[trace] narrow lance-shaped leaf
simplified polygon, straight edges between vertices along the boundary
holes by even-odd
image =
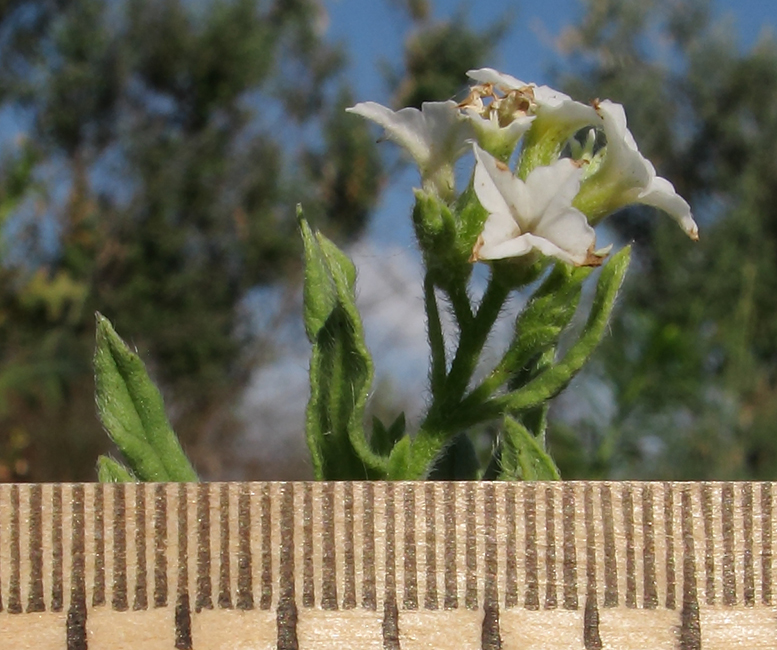
[[[480,405],[509,380],[513,389],[522,386],[524,370],[528,370],[531,361],[556,344],[565,328],[570,324],[578,306],[582,284],[592,269],[574,267],[559,261],[539,288],[535,292],[516,320],[514,339],[500,361],[479,386],[466,397],[460,408],[462,412]]]
[[[98,458],[97,467],[98,481],[101,483],[116,483],[137,482],[137,478],[133,475],[129,469],[114,459],[103,455]]]
[[[137,354],[131,351],[115,331],[108,320],[98,313],[94,362],[97,408],[100,419],[108,434],[123,454],[136,478],[145,481],[197,481],[197,477],[166,417],[162,396],[149,377],[143,363]]]
[[[478,417],[485,419],[506,412],[515,412],[540,405],[553,397],[560,392],[583,366],[602,339],[630,260],[630,247],[626,247],[620,251],[603,267],[587,322],[579,338],[567,352],[561,361],[538,375],[521,388],[504,396],[490,400],[485,405]]]
[[[365,344],[361,320],[355,304],[355,269],[352,263],[334,244],[319,233],[313,233],[304,219],[300,219],[306,264],[304,293],[306,328],[313,345],[310,367],[310,395],[306,417],[306,434],[316,478],[332,480],[361,479],[377,479],[385,477],[387,459],[375,453],[368,444],[363,423],[364,411],[373,376],[372,360]]]
[[[543,448],[535,436],[519,422],[508,416],[504,421],[499,462],[500,469],[497,477],[501,480],[522,480],[531,481],[560,479],[558,469],[552,459]]]

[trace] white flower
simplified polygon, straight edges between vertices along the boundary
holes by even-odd
[[[559,159],[551,165],[536,167],[528,176],[525,182],[513,175],[509,168],[475,145],[476,166],[474,176],[474,188],[479,201],[489,214],[472,254],[472,261],[524,256],[536,251],[578,266],[587,265],[594,266],[602,263],[603,253],[594,253],[595,235],[584,214],[571,205],[579,189],[582,169],[570,159]]]
[[[483,111],[471,106],[463,106],[462,109],[465,116],[470,122],[476,133],[479,144],[486,150],[502,159],[508,159],[514,150],[524,133],[530,128],[535,116],[525,115],[515,115],[509,123],[505,125],[500,124],[499,114],[495,111],[488,111],[485,115]]]
[[[690,206],[675,190],[670,181],[656,175],[655,167],[639,151],[633,136],[627,127],[625,112],[622,106],[605,99],[596,105],[596,109],[601,118],[607,143],[604,158],[599,169],[585,182],[591,184],[595,189],[597,185],[607,188],[612,197],[603,203],[610,212],[629,204],[638,203],[656,207],[666,212],[676,220],[689,237],[698,241],[698,228],[692,216]]]
[[[598,117],[593,107],[573,100],[567,95],[544,85],[538,86],[532,83],[528,84],[516,78],[489,68],[468,71],[467,76],[481,84],[491,84],[504,93],[517,90],[523,92],[530,101],[532,106],[529,112],[535,114],[543,121],[543,130],[553,128],[559,132],[567,132],[571,134],[587,125],[599,122]]]
[[[473,134],[467,122],[462,119],[456,103],[452,101],[444,102],[424,102],[420,111],[415,108],[404,108],[396,112],[375,102],[360,103],[345,110],[371,120],[383,127],[386,133],[386,137],[405,148],[413,158],[418,166],[425,186],[430,184],[443,196],[450,196],[454,189],[453,165],[467,148],[467,141]]]

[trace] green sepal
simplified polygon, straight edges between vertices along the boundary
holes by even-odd
[[[521,154],[519,161],[516,176],[525,181],[531,171],[540,166],[547,166],[558,160],[564,148],[573,135],[593,122],[587,118],[581,117],[573,121],[563,121],[552,115],[538,115],[524,136]]]
[[[456,254],[459,259],[466,261],[470,259],[474,247],[482,231],[489,214],[479,201],[475,192],[472,180],[466,189],[460,195],[455,206],[455,212],[457,216],[458,228],[456,240]]]
[[[611,258],[602,269],[587,322],[577,341],[566,353],[561,361],[537,375],[521,388],[501,397],[491,400],[485,406],[488,413],[495,417],[505,412],[518,412],[541,405],[560,392],[583,366],[602,339],[630,261],[630,247],[625,247]],[[486,416],[486,413],[481,413],[480,417]]]
[[[404,413],[400,413],[390,426],[386,427],[378,418],[374,416],[372,422],[373,424],[370,439],[370,445],[374,452],[382,456],[388,456],[396,443],[404,436],[406,427],[406,422]]]
[[[420,480],[421,476],[412,474],[411,465],[411,456],[412,442],[409,435],[405,435],[396,443],[392,449],[388,460],[387,471],[387,479],[392,480]]]
[[[350,260],[329,240],[318,232],[314,233],[300,216],[300,225],[305,251],[305,327],[313,346],[310,367],[310,395],[306,415],[306,435],[316,478],[320,480],[377,480],[385,477],[387,460],[374,452],[367,441],[363,420],[365,407],[373,377],[373,363],[365,342],[362,323],[355,301],[355,268]]]
[[[101,483],[120,483],[137,482],[137,478],[133,475],[129,469],[114,459],[107,456],[102,455],[98,457],[97,466],[98,481]]]
[[[471,252],[471,245],[468,250],[460,245],[458,241],[460,225],[455,206],[453,211],[436,193],[415,189],[415,203],[412,215],[416,236],[424,259],[424,263],[428,273],[438,278],[446,285],[455,278],[467,278],[471,271],[471,265],[468,260]]]
[[[560,479],[558,468],[537,439],[518,421],[509,417],[505,417],[499,457],[498,480],[523,480],[527,481],[556,480]]]
[[[105,317],[96,313],[96,346],[94,360],[96,403],[99,417],[106,431],[126,459],[134,475],[141,481],[198,481],[196,475],[167,419],[161,394],[150,378],[140,357],[129,349]]]

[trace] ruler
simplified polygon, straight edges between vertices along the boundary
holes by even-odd
[[[509,650],[752,650],[777,648],[774,483],[643,483],[621,482],[490,483],[476,482],[280,483],[126,484],[54,484],[0,485],[0,648],[55,650],[255,650]]]

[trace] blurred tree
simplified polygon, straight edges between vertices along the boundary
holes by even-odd
[[[467,13],[460,9],[451,19],[434,19],[431,0],[390,0],[407,14],[412,25],[404,44],[404,60],[400,63],[385,62],[383,66],[388,83],[393,92],[393,102],[397,108],[410,106],[419,108],[424,101],[444,101],[455,97],[468,85],[466,72],[471,69],[481,67],[491,58],[495,49],[510,26],[509,15],[503,15],[492,24],[482,29],[473,28]]]
[[[241,430],[232,413],[252,369],[271,358],[277,319],[256,318],[255,298],[265,287],[298,279],[301,258],[293,204],[304,202],[307,216],[341,243],[360,236],[385,180],[370,126],[342,110],[355,101],[343,76],[345,53],[324,38],[326,15],[320,0],[121,0],[24,0],[0,3],[0,121],[8,127],[0,137],[0,480],[92,480],[95,459],[109,444],[94,416],[92,377],[93,313],[98,308],[140,352],[163,389],[176,430],[203,476],[240,475],[234,463],[251,472],[251,466],[230,453],[231,443]],[[397,102],[403,105],[452,96],[463,86],[466,69],[483,65],[503,27],[492,27],[481,33],[466,26],[463,14],[452,21],[434,20],[432,1],[402,3],[411,20],[404,67],[392,68]]]
[[[570,410],[559,409],[551,439],[565,477],[771,479],[777,476],[777,161],[777,42],[768,33],[748,52],[740,50],[731,24],[714,22],[709,0],[586,0],[583,19],[559,39],[567,62],[557,73],[564,89],[580,99],[609,98],[623,103],[640,149],[693,205],[702,241],[692,246],[672,221],[647,210],[631,210],[606,222],[617,238],[635,241],[637,257],[621,300],[620,313],[594,367],[577,385],[585,385],[592,405],[587,415],[571,416]]]
[[[245,299],[257,288],[297,274],[300,258],[294,203],[303,201],[319,226],[342,241],[359,236],[378,194],[381,167],[368,126],[342,112],[352,100],[342,78],[343,52],[323,39],[323,7],[317,0],[124,0],[108,3],[97,0],[30,0],[0,4],[0,117],[25,137],[3,137],[0,164],[0,466],[0,479],[59,480],[93,479],[95,456],[109,444],[94,416],[91,364],[94,310],[103,311],[146,358],[165,391],[176,428],[204,476],[217,475],[236,427],[230,414],[261,346],[263,333],[253,331]]]

